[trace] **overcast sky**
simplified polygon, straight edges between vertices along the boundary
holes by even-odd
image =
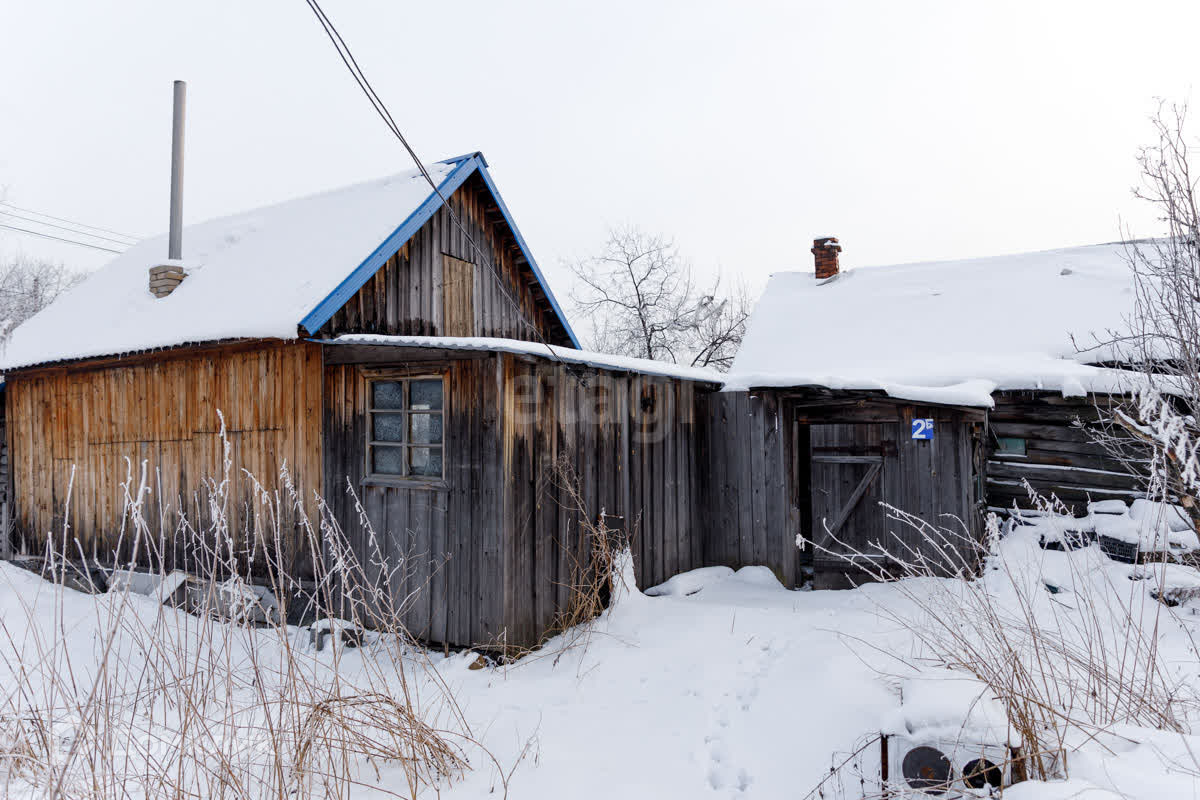
[[[523,232],[560,295],[567,290],[562,261],[598,250],[610,225],[630,223],[673,236],[700,270],[725,269],[759,289],[773,270],[811,269],[811,239],[837,234],[849,266],[1025,251],[1118,239],[1122,221],[1140,235],[1157,231],[1151,214],[1131,198],[1138,145],[1148,142],[1155,98],[1194,99],[1200,80],[1200,2],[973,3],[427,2],[324,0],[324,5],[418,152],[427,161],[481,149]],[[164,231],[167,221],[171,81],[189,81],[185,220],[191,222],[411,168],[408,158],[359,93],[303,0],[108,3],[0,0],[0,187],[9,203],[142,236]],[[108,259],[102,252],[47,244],[0,228],[0,258],[22,250],[91,269]]]

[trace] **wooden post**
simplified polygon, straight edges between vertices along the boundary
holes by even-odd
[[[889,775],[888,735],[881,733],[880,738],[881,780],[881,795],[882,800],[888,800],[889,796],[888,785]]]

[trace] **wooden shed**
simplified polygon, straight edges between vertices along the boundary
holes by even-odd
[[[711,396],[707,424],[709,432],[705,495],[710,501],[706,539],[706,561],[737,567],[754,563],[769,566],[786,586],[798,586],[811,569],[814,588],[844,588],[864,582],[891,558],[906,563],[919,553],[935,565],[950,568],[936,548],[893,520],[882,507],[885,503],[925,519],[938,520],[974,538],[980,534],[983,474],[983,434],[986,415],[982,409],[906,402],[875,392],[836,391],[815,387],[773,387],[721,392]]]
[[[699,540],[690,536],[698,514],[699,475],[692,455],[697,437],[696,411],[720,381],[713,372],[583,353],[480,156],[476,153],[433,165],[438,193],[415,172],[191,226],[183,230],[184,260],[164,265],[165,237],[136,245],[16,330],[3,356],[16,540],[35,548],[51,533],[105,563],[130,557],[122,534],[123,482],[146,468],[152,537],[164,538],[167,561],[187,562],[187,543],[172,537],[181,515],[201,523],[210,510],[202,499],[205,482],[222,474],[225,437],[232,467],[226,510],[235,531],[249,531],[257,499],[252,478],[284,493],[290,480],[302,501],[281,522],[289,571],[302,581],[323,555],[307,547],[301,517],[317,518],[320,495],[365,561],[374,547],[359,519],[357,499],[387,558],[404,565],[396,594],[407,598],[404,622],[422,640],[458,645],[534,645],[565,601],[571,568],[582,547],[578,509],[561,504],[551,472],[560,458],[577,472],[588,516],[633,533],[638,580],[652,584],[704,562]]]
[[[815,273],[775,274],[757,306],[725,389],[709,401],[705,494],[711,501],[705,547],[707,561],[735,566],[765,563],[788,585],[798,585],[811,567],[816,587],[846,586],[865,578],[860,566],[839,551],[885,551],[894,557],[935,549],[889,516],[889,506],[978,536],[985,508],[1003,513],[1032,505],[1025,484],[1086,514],[1089,501],[1140,497],[1142,477],[1137,463],[1113,459],[1096,440],[1094,427],[1128,384],[1130,375],[1112,367],[1107,347],[1081,348],[1081,342],[1100,341],[1120,328],[1129,310],[1131,276],[1120,244],[969,260],[841,270],[839,240],[828,236],[814,241]],[[1012,313],[1003,300],[1019,296],[1020,310]]]

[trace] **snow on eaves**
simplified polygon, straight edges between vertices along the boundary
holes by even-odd
[[[966,260],[851,269],[828,281],[816,281],[811,272],[774,274],[755,310],[725,388],[809,386],[851,390],[875,390],[912,401],[990,407],[995,390],[1034,389],[1060,392],[1067,396],[1130,390],[1136,375],[1093,365],[1113,358],[1113,353],[1095,345],[1115,330],[1123,330],[1134,303],[1132,277],[1123,245],[1111,244]]]
[[[416,170],[189,226],[183,230],[183,264],[189,275],[168,297],[155,298],[148,289],[148,269],[167,262],[167,236],[158,236],[133,246],[16,329],[0,351],[0,369],[7,370],[42,363],[142,351],[185,344],[239,338],[296,339],[300,321],[380,245],[433,193],[428,184]],[[439,183],[454,169],[455,163],[435,163],[428,170]]]
[[[528,355],[609,370],[661,376],[719,385],[724,382],[724,375],[716,370],[676,365],[668,362],[585,351],[535,342],[503,338],[483,337],[398,336],[369,334],[345,334],[329,340],[320,340],[322,344],[337,346],[349,344],[508,352]]]

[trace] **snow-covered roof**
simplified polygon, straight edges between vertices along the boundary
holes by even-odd
[[[1124,330],[1134,302],[1132,278],[1124,244],[1110,244],[965,260],[849,269],[831,279],[817,282],[812,273],[788,272],[772,276],[756,308],[726,384],[726,389],[775,386],[817,386],[838,389],[881,390],[892,396],[915,401],[991,407],[991,392],[1006,389],[1043,389],[1076,396],[1091,391],[1119,391],[1129,386],[1127,373],[1095,366],[1113,355],[1095,344],[1113,330]]]
[[[0,351],[0,369],[7,370],[42,363],[125,353],[184,344],[238,338],[296,339],[301,323],[309,333],[316,331],[441,205],[441,200],[416,170],[185,227],[182,244],[188,276],[170,295],[156,299],[148,289],[148,269],[168,262],[166,235],[137,243],[14,331]],[[428,170],[446,197],[478,170],[507,217],[480,153],[433,164]],[[543,279],[546,295],[572,341],[575,337]],[[542,277],[530,254],[525,254],[539,281]],[[509,218],[511,228],[523,250],[526,246]]]
[[[661,361],[592,352],[528,341],[489,337],[394,336],[371,334],[344,334],[333,339],[320,341],[327,345],[346,345],[350,344],[509,352],[529,355],[616,371],[656,375],[719,385],[724,382],[725,375],[712,369],[683,366]]]

